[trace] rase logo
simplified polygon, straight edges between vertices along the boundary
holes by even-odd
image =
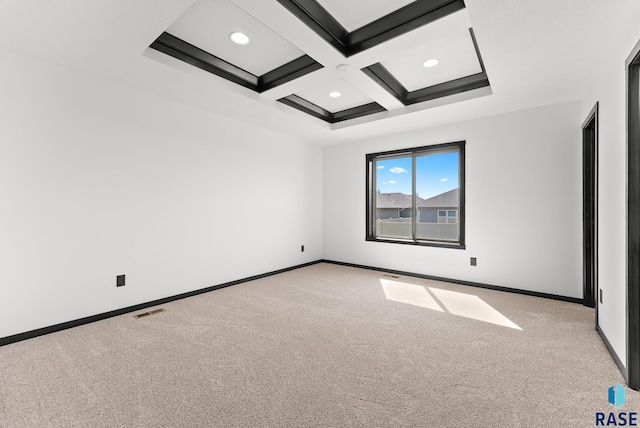
[[[637,412],[608,412],[610,413],[596,412],[596,426],[638,426],[638,416]],[[625,391],[624,387],[617,383],[617,384],[608,388],[608,403],[616,407],[616,410],[625,403]]]
[[[608,402],[613,405],[617,408],[623,404],[625,400],[625,392],[624,388],[619,384],[614,385],[616,386],[611,386],[608,390]]]

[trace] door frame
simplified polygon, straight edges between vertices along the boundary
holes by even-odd
[[[597,328],[598,322],[598,203],[598,122],[599,101],[594,106],[583,123],[582,128],[583,172],[583,305],[594,308],[596,313],[595,322]]]
[[[627,247],[626,262],[627,266],[626,291],[626,317],[627,383],[629,387],[636,390],[640,389],[640,220],[640,167],[640,41],[635,47],[625,64],[626,72],[626,126],[627,136],[626,140],[627,158],[626,172],[627,186],[627,216],[626,220],[627,232]]]

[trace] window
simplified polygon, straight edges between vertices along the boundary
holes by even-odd
[[[370,241],[388,242],[456,248],[464,248],[464,155],[465,141],[372,154],[366,155],[367,167],[367,226],[366,239]]]
[[[457,210],[439,210],[438,213],[438,223],[457,223]]]

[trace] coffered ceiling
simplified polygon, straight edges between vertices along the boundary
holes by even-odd
[[[582,99],[598,73],[600,64],[608,60],[611,42],[618,37],[616,23],[626,12],[633,0],[606,2],[599,0],[438,0],[420,1],[396,0],[69,0],[8,0],[0,2],[0,53],[8,51],[34,59],[34,67],[43,62],[142,91],[237,121],[305,140],[332,144],[550,104]],[[228,35],[243,31],[251,40],[243,46],[232,43]],[[437,67],[423,67],[425,60],[439,59]],[[330,92],[340,92],[341,97],[329,97]]]
[[[317,2],[344,27],[347,31],[351,32],[404,7],[415,1],[413,0],[356,0],[352,1],[334,0],[318,0]]]
[[[166,31],[176,37],[181,39],[242,69],[259,76],[279,67],[304,55],[304,52],[237,6],[228,0],[199,0],[183,13]],[[236,31],[251,35],[251,42],[244,46],[234,45],[228,36]]]
[[[484,88],[488,90],[490,84],[482,62],[480,51],[468,18],[463,0],[431,0],[399,1],[387,0],[340,2],[333,0],[274,0],[266,7],[255,2],[231,0],[197,0],[151,44],[151,48],[212,74],[211,79],[224,79],[288,106],[291,114],[293,109],[330,124],[366,117],[373,121],[383,119],[390,110],[402,114],[406,106]],[[283,25],[294,19],[321,43],[310,46],[299,40],[296,35],[283,32]],[[396,38],[404,39],[403,44],[391,50],[383,45]],[[322,78],[295,81],[314,72]],[[234,34],[244,38],[240,44],[231,39]],[[267,20],[275,14],[281,16],[283,20]]]

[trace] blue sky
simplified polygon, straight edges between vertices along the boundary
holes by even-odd
[[[458,152],[421,156],[416,159],[416,186],[419,197],[426,199],[458,187]],[[376,165],[377,182],[376,187],[380,192],[387,193],[399,192],[411,195],[412,176],[411,172],[412,166],[411,157],[383,160],[377,160]]]

